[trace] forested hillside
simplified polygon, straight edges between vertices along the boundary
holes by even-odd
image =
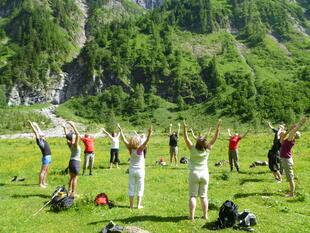
[[[12,1],[0,0],[0,13],[0,81],[9,96],[13,84],[20,83],[25,87],[43,86],[49,83],[49,73],[68,73],[64,90],[67,99],[77,95],[81,97],[68,101],[67,106],[81,116],[90,116],[96,121],[100,121],[99,116],[114,114],[133,116],[143,114],[145,119],[153,116],[153,111],[166,101],[177,103],[177,111],[189,111],[194,107],[196,113],[233,117],[245,122],[259,122],[268,119],[290,122],[300,115],[310,113],[310,0],[284,1],[272,0],[178,0],[164,1],[163,5],[147,12],[129,0],[87,0],[88,18],[85,26],[88,39],[84,47],[80,50],[76,43],[76,31],[80,29],[77,23],[81,13],[75,0],[26,1],[16,0]],[[83,107],[90,100],[94,107],[90,110]]]

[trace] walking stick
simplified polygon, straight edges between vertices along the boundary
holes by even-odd
[[[55,193],[50,200],[46,203],[37,211],[33,214],[33,216],[37,215],[42,209],[43,211],[43,207],[44,208],[51,202],[61,189],[63,187],[60,187]]]

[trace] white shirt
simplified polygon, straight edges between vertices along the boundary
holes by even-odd
[[[112,145],[111,149],[119,149],[119,136],[115,136],[117,137],[113,137],[112,140]]]

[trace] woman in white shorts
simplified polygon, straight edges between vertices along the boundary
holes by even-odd
[[[206,141],[205,137],[201,136],[197,138],[195,146],[188,137],[187,128],[185,121],[183,122],[184,130],[184,135],[185,143],[190,151],[189,170],[190,168],[189,179],[189,215],[188,219],[193,220],[195,216],[196,202],[196,197],[199,196],[201,201],[201,204],[203,212],[203,218],[206,219],[208,218],[208,201],[207,196],[209,179],[208,164],[208,159],[209,153],[213,145],[216,141],[219,135],[219,131],[221,126],[222,121],[220,119],[218,122],[216,131],[214,136],[209,143]]]
[[[130,155],[129,179],[128,189],[128,193],[130,201],[130,208],[133,208],[134,199],[135,191],[137,195],[137,208],[140,209],[144,207],[141,204],[142,199],[144,192],[144,188],[145,166],[145,159],[143,153],[143,151],[147,144],[150,138],[152,131],[152,127],[148,129],[148,134],[146,139],[140,146],[140,141],[138,136],[132,136],[128,142],[126,139],[122,129],[118,123],[118,127],[120,130],[121,136],[124,143],[129,151]]]

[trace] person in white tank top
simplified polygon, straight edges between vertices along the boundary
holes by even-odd
[[[123,141],[125,145],[129,151],[130,155],[129,181],[128,188],[128,193],[130,201],[130,208],[133,208],[134,204],[135,189],[137,192],[137,208],[140,209],[144,207],[141,204],[144,191],[145,164],[145,159],[143,155],[143,151],[147,144],[149,140],[152,133],[152,126],[148,130],[148,134],[146,139],[140,146],[140,141],[138,136],[132,136],[128,143],[122,129],[118,123],[118,128],[120,129],[120,133]]]
[[[214,136],[211,141],[207,142],[205,137],[201,136],[197,138],[195,146],[188,137],[187,128],[185,121],[183,122],[184,132],[184,139],[187,146],[190,151],[190,158],[188,166],[190,170],[189,177],[189,215],[188,219],[193,220],[195,216],[196,202],[196,197],[199,196],[201,200],[201,204],[203,211],[203,218],[206,219],[208,218],[208,197],[207,197],[209,178],[208,165],[208,161],[209,153],[213,145],[217,140],[222,122],[221,120],[218,120],[217,128]]]
[[[110,153],[110,169],[112,169],[113,162],[115,165],[116,163],[116,168],[119,168],[119,162],[120,164],[119,155],[119,141],[120,133],[116,134],[114,131],[111,136],[103,127],[102,131],[110,138],[112,143]]]

